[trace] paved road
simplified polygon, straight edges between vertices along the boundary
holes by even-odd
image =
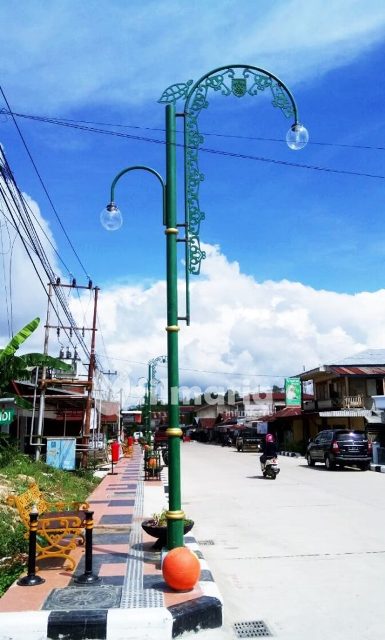
[[[221,631],[201,632],[200,637],[220,639],[234,638],[232,628],[233,622],[263,620],[275,637],[285,640],[316,640],[327,637],[337,640],[364,640],[385,636],[385,474],[348,469],[329,472],[320,465],[308,469],[305,459],[279,457],[281,472],[275,481],[263,479],[260,474],[258,456],[253,453],[238,453],[233,449],[192,442],[182,444],[182,493],[185,512],[196,521],[193,531],[209,564],[225,602],[225,628]],[[214,544],[203,544],[211,539]]]

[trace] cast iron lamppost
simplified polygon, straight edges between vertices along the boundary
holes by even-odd
[[[177,321],[184,320],[188,326],[190,321],[189,274],[199,274],[201,262],[206,254],[201,250],[199,237],[200,225],[205,216],[199,206],[199,186],[204,177],[199,168],[199,148],[204,138],[199,132],[198,121],[201,111],[208,107],[208,96],[211,91],[226,96],[242,97],[246,95],[255,96],[266,90],[270,90],[272,97],[272,105],[280,109],[285,116],[293,120],[286,137],[287,145],[294,150],[302,149],[308,142],[308,132],[299,120],[297,107],[291,92],[281,80],[266,70],[249,65],[232,65],[218,68],[205,74],[195,84],[191,79],[186,83],[178,83],[166,88],[159,101],[166,104],[166,180],[164,181],[158,172],[147,166],[133,166],[123,169],[112,182],[110,202],[101,214],[101,221],[107,230],[117,230],[122,224],[122,216],[114,201],[115,185],[122,176],[134,170],[144,170],[154,175],[161,184],[163,201],[163,223],[165,227],[167,266],[167,326],[168,390],[169,488],[169,508],[167,515],[168,550],[183,545],[183,527],[184,513],[181,507],[180,448],[179,401],[178,334],[180,328]],[[177,193],[176,160],[176,117],[183,118],[184,125],[184,149],[185,189],[185,211],[184,222],[178,224],[176,211]],[[177,241],[185,243],[186,315],[182,317],[178,316],[177,279]],[[176,114],[176,104],[180,99],[185,101],[181,111]],[[176,239],[180,228],[184,229],[184,239]]]
[[[163,355],[152,359],[148,363],[147,391],[145,398],[145,405],[146,409],[145,422],[146,439],[148,444],[150,444],[149,440],[151,432],[151,409],[153,394],[154,385],[160,382],[156,377],[156,369],[158,364],[163,364],[167,363],[167,356]]]

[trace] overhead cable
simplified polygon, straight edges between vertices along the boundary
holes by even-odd
[[[73,244],[63,224],[51,198],[45,185],[41,175],[34,160],[21,131],[17,123],[16,119],[11,110],[8,102],[4,92],[0,85],[0,91],[8,109],[21,140],[34,169],[46,196],[57,219],[69,244],[83,271],[89,280],[89,276]]]

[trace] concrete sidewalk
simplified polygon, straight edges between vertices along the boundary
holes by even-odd
[[[175,637],[186,631],[220,627],[222,623],[222,598],[192,534],[185,535],[185,544],[197,553],[201,563],[201,577],[194,590],[182,593],[172,591],[163,580],[160,565],[160,552],[152,550],[153,540],[142,530],[141,521],[167,506],[167,474],[162,471],[162,480],[144,480],[142,451],[135,445],[133,458],[122,458],[115,467],[115,475],[106,475],[88,500],[94,513],[93,548],[93,572],[101,578],[101,582],[91,586],[79,586],[73,581],[74,576],[84,574],[84,547],[77,547],[72,553],[77,565],[74,572],[67,571],[58,559],[40,562],[39,575],[45,579],[45,583],[31,587],[20,587],[15,582],[0,600],[0,640],[20,640],[25,635],[30,640],[136,640],[140,638],[161,640]]]

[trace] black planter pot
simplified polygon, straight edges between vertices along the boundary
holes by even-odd
[[[142,522],[141,525],[144,531],[151,536],[158,539],[157,540],[152,547],[154,549],[162,549],[167,543],[167,526],[158,526],[151,524],[153,519],[149,519]],[[184,526],[184,534],[188,533],[193,527],[194,523],[191,519]]]

